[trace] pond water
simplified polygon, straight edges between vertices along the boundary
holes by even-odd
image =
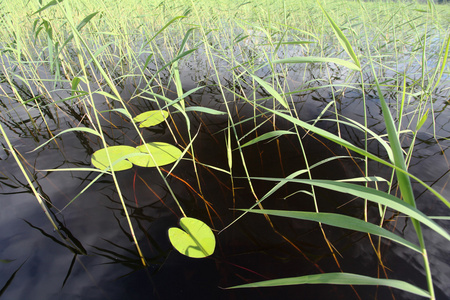
[[[241,214],[233,208],[249,208],[254,201],[238,151],[233,151],[233,183],[229,175],[210,167],[228,169],[226,141],[227,116],[215,116],[189,113],[193,135],[199,132],[194,142],[195,154],[198,162],[195,169],[191,160],[182,160],[167,179],[174,193],[188,216],[203,220],[216,231],[217,247],[213,256],[203,259],[193,259],[180,255],[170,244],[167,233],[170,227],[177,226],[181,214],[157,170],[136,167],[116,174],[140,244],[150,266],[143,268],[130,234],[118,195],[111,177],[104,176],[71,202],[97,175],[84,171],[44,171],[50,169],[90,167],[90,155],[102,147],[100,141],[91,135],[82,133],[66,133],[43,148],[29,152],[50,138],[46,126],[54,133],[83,124],[84,108],[80,105],[61,105],[64,109],[44,111],[48,124],[44,123],[36,109],[30,106],[28,110],[40,130],[34,130],[30,118],[23,110],[6,114],[12,105],[3,97],[2,123],[29,172],[34,175],[34,184],[41,196],[53,206],[51,210],[65,238],[77,246],[77,250],[69,249],[60,239],[43,213],[10,153],[6,149],[0,152],[1,191],[0,231],[0,284],[7,284],[3,294],[5,299],[296,299],[420,299],[413,295],[386,288],[312,285],[256,289],[227,290],[230,286],[269,279],[339,271],[369,275],[401,279],[426,288],[421,257],[406,248],[385,241],[381,242],[383,270],[367,236],[361,233],[324,226],[324,232],[337,251],[333,256],[317,223],[271,217],[272,225],[262,216],[248,214],[222,233],[217,233]],[[418,137],[409,169],[449,199],[449,123],[450,114],[445,98],[445,89],[435,97],[435,122],[427,121]],[[297,137],[293,135],[243,148],[247,171],[254,177],[283,177],[306,166],[301,154]],[[448,242],[425,229],[438,299],[450,298],[450,259],[448,255]],[[310,197],[299,191],[299,186],[288,184],[263,202],[265,208],[313,211],[314,204]],[[363,218],[364,203],[347,195],[317,190],[320,211],[336,212]],[[314,120],[332,98],[330,90],[321,89],[295,95],[295,109],[303,120]],[[135,145],[139,139],[129,123],[116,114],[105,113],[104,128],[110,144]],[[340,179],[361,176],[362,161],[339,159],[313,170],[313,178]],[[303,140],[309,164],[337,155],[347,155],[346,150],[305,132]],[[348,92],[339,96],[337,113],[355,120],[360,120],[363,103],[359,92]],[[214,88],[207,87],[188,98],[187,103],[224,110],[223,96]],[[415,189],[419,208],[428,215],[448,214],[444,205],[417,185]],[[411,223],[389,211],[385,227],[415,242],[415,234]],[[378,133],[385,132],[379,101],[373,97],[366,100],[370,129]],[[130,109],[136,113],[156,108],[153,103],[135,97],[130,91],[136,88],[125,84],[122,90],[125,99],[130,99]],[[147,141],[161,141],[176,144],[166,124],[142,131]],[[235,122],[254,116],[253,106],[238,102],[230,102]],[[169,127],[177,129],[178,144],[187,139],[185,121],[180,114],[173,114]],[[344,126],[342,136],[358,145],[363,145],[363,135]],[[260,198],[273,186],[269,182],[254,180],[251,185]],[[273,124],[265,116],[254,119],[257,124],[265,122],[258,130],[258,134],[273,130]],[[372,162],[370,168],[373,175],[390,178],[390,171]],[[183,85],[188,90],[198,79],[188,65],[182,72],[195,75],[185,77]],[[254,127],[253,121],[235,126],[241,138]],[[336,122],[320,122],[319,126],[336,133]],[[386,155],[372,140],[368,145],[373,154]],[[276,119],[277,129],[290,129],[290,125]],[[100,110],[110,108],[100,96],[97,100]],[[378,208],[370,206],[370,215],[375,216]],[[327,112],[322,118],[334,118],[334,112]],[[448,221],[437,221],[449,231]],[[404,135],[405,146],[411,137],[408,133]],[[197,183],[197,176],[201,184],[201,197]],[[231,101],[234,96],[230,93],[225,96]],[[170,170],[168,166],[163,168],[163,173]],[[251,140],[253,134],[242,140]]]

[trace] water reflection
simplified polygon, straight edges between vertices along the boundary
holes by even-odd
[[[110,176],[103,176],[78,198],[71,202],[97,175],[93,173],[70,171],[62,172],[41,170],[89,167],[91,153],[103,146],[97,138],[85,133],[73,132],[59,137],[53,142],[34,152],[30,151],[63,129],[92,125],[89,114],[92,108],[81,103],[57,102],[70,96],[70,86],[61,85],[66,91],[50,92],[55,98],[15,81],[11,81],[22,97],[27,100],[40,96],[22,106],[10,101],[15,94],[5,83],[2,98],[2,121],[29,171],[39,192],[44,198],[61,231],[74,248],[57,238],[33,198],[30,187],[17,177],[18,169],[7,151],[2,153],[1,178],[4,205],[1,213],[2,241],[1,259],[16,259],[16,264],[0,276],[5,283],[15,274],[4,293],[11,299],[61,299],[82,298],[103,299],[144,298],[170,299],[182,297],[203,299],[294,298],[300,293],[306,298],[328,299],[340,295],[365,299],[377,294],[379,298],[413,299],[407,295],[386,288],[364,287],[310,286],[232,291],[219,288],[260,280],[342,270],[373,276],[386,272],[388,276],[423,285],[423,273],[420,259],[408,250],[385,241],[381,242],[383,269],[366,235],[328,227],[324,229],[335,250],[330,251],[317,224],[273,217],[270,224],[264,217],[248,216],[218,236],[218,248],[213,256],[204,260],[190,260],[173,250],[167,238],[167,228],[177,225],[180,213],[173,199],[156,170],[137,168],[118,174],[123,196],[149,267],[143,268],[129,232],[122,207]],[[228,155],[226,151],[226,130],[229,117],[189,113],[192,131],[200,133],[194,142],[197,163],[195,170],[188,154],[167,179],[176,196],[189,216],[200,218],[218,231],[235,219],[238,212],[229,209],[250,207],[254,202],[245,173],[239,153],[233,152],[233,178],[216,168],[228,170]],[[270,107],[273,103],[269,93],[261,87],[255,90],[250,76],[244,76],[239,68],[230,69],[226,62],[218,61],[221,78],[211,77],[212,69],[203,57],[205,50],[200,48],[193,58],[180,66],[185,91],[202,84],[204,88],[186,98],[187,105],[202,106],[224,111],[227,104],[236,124],[236,134],[244,142],[275,128],[289,130],[292,125],[266,115],[249,104],[244,99],[267,98],[260,102]],[[324,113],[321,119],[349,118],[362,121],[360,112],[366,107],[369,128],[380,135],[385,131],[379,102],[372,88],[367,87],[365,103],[360,92],[352,89],[335,90],[318,88],[323,84],[339,81],[343,69],[330,67],[328,78],[324,78],[317,67],[293,66],[277,78],[286,89],[294,111],[304,120],[313,120],[335,98],[336,108]],[[444,88],[435,95],[435,122],[427,121],[418,136],[409,168],[448,198],[449,165],[447,161],[449,127]],[[243,152],[250,176],[280,177],[305,167],[297,138],[287,137],[246,148]],[[166,105],[145,91],[163,94],[172,100],[177,97],[169,70],[163,70],[153,82],[116,80],[122,94],[129,100],[129,109],[135,114]],[[103,131],[109,145],[137,145],[140,141],[126,118],[117,113],[101,112]],[[264,202],[265,208],[314,210],[312,199],[300,190],[311,191],[307,188],[289,184]],[[172,142],[175,138],[180,147],[187,147],[186,122],[180,114],[173,114],[169,123],[141,131],[146,139]],[[363,217],[363,202],[345,196],[318,189],[321,210]],[[439,297],[449,296],[445,288],[450,276],[444,241],[430,234],[431,253]],[[314,177],[334,179],[361,176],[362,162],[342,159],[314,170]],[[317,137],[301,132],[311,165],[329,156],[348,155],[345,150]],[[261,54],[237,43],[236,48],[226,50],[245,66],[256,61],[261,64],[256,73],[262,77],[272,74]],[[389,211],[385,226],[414,241],[413,227],[395,212]],[[438,214],[444,207],[419,186],[415,186],[420,208],[428,214]],[[359,146],[364,147],[364,135],[354,128],[340,126],[342,136]],[[116,104],[103,97],[95,97],[98,111],[111,110]],[[372,162],[369,167],[373,175],[389,178],[391,172]],[[252,186],[259,197],[272,188],[265,182],[253,181]],[[163,62],[148,64],[145,78],[150,80]],[[339,130],[335,121],[322,121],[317,125],[332,132]],[[372,153],[385,157],[385,151],[371,139],[368,144]],[[299,56],[304,50],[285,48],[283,56]],[[370,215],[376,223],[378,206],[369,206]],[[115,71],[115,77],[120,78],[127,69],[125,65]],[[404,143],[408,144],[412,136],[405,132]],[[385,95],[395,100],[398,90]],[[222,95],[217,88],[219,84],[226,92]],[[99,82],[92,87],[106,89]],[[43,110],[37,111],[37,102]],[[406,116],[405,123],[412,121]]]

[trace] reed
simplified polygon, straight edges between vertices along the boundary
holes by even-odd
[[[168,179],[181,161],[190,161],[196,182],[188,184],[202,200],[210,217],[209,226],[218,231],[217,238],[247,214],[262,214],[276,231],[271,218],[277,216],[317,222],[331,254],[339,265],[338,256],[322,225],[333,226],[366,233],[381,264],[381,239],[387,239],[413,250],[422,257],[427,289],[423,289],[405,281],[347,273],[308,274],[303,276],[252,283],[229,288],[262,287],[307,284],[384,285],[435,300],[434,284],[428,251],[423,226],[450,241],[447,230],[417,208],[412,184],[418,184],[450,209],[450,202],[428,183],[409,170],[418,136],[425,128],[432,133],[436,141],[444,140],[437,133],[436,94],[449,96],[450,6],[432,3],[341,1],[229,1],[136,1],[22,1],[2,2],[3,13],[0,34],[2,54],[1,80],[1,131],[8,153],[12,154],[36,199],[54,228],[59,232],[48,207],[36,190],[25,160],[14,146],[15,130],[4,130],[7,119],[36,140],[34,147],[25,151],[42,150],[51,145],[59,148],[63,136],[73,134],[87,135],[90,143],[98,148],[108,149],[113,143],[110,128],[117,129],[111,120],[118,117],[129,125],[129,130],[123,138],[146,149],[143,153],[125,153],[118,158],[105,151],[107,167],[101,170],[93,167],[58,167],[36,171],[59,172],[94,172],[96,176],[78,195],[58,211],[63,211],[105,175],[111,176],[142,266],[148,265],[139,243],[139,235],[129,213],[114,166],[140,156],[148,156],[158,166],[157,159],[137,123],[134,103],[144,101],[161,113],[175,145],[180,149],[181,154],[167,173],[160,168],[155,168],[183,217],[181,223],[186,232],[172,231],[171,238],[181,240],[186,233],[194,239],[187,242],[202,249],[197,257],[210,256],[216,242],[199,242],[189,226],[203,226],[187,216]],[[243,207],[233,198],[236,219],[220,228],[213,225],[214,199],[204,198],[201,167],[229,175],[232,190],[237,177],[244,176],[255,203],[252,207]],[[294,137],[305,167],[282,177],[255,177],[247,166],[248,157],[244,149],[268,142],[276,142],[288,135]],[[204,163],[197,157],[196,139],[199,128],[193,128],[191,118],[203,119],[206,115],[226,117],[227,124],[222,133],[226,141],[227,169]],[[322,212],[318,188],[351,194],[365,203],[364,219]],[[297,192],[307,194],[314,203],[314,212],[264,209],[263,202],[287,184],[301,184]],[[338,159],[362,160],[361,177],[328,180],[314,177],[314,169]],[[348,155],[332,157],[319,161],[312,160],[303,143],[305,133],[321,137],[346,150]],[[297,95],[310,92],[327,93],[330,97],[314,120],[304,120],[297,109]],[[395,210],[413,222],[417,241],[407,240],[383,227],[387,210]],[[354,120],[341,113],[339,99],[350,92],[359,92],[362,102],[359,120]],[[367,99],[375,97],[380,101],[384,131],[374,131],[369,123]],[[221,98],[218,105],[207,106],[191,101],[192,97],[204,92],[213,88]],[[261,197],[253,187],[260,180],[274,187]],[[196,82],[186,80],[188,61],[203,67],[194,69]],[[370,169],[374,162],[380,165],[391,174],[384,178]],[[348,140],[348,128],[361,135],[362,143],[356,144]],[[254,115],[236,119],[238,107],[249,107]],[[368,221],[374,218],[368,208],[371,202],[378,206],[377,225]],[[259,135],[260,119],[271,126],[271,131]],[[60,238],[79,253],[85,253],[60,234]],[[252,129],[242,135],[238,129],[250,123]],[[377,143],[383,154],[371,152],[373,143]],[[335,132],[321,128],[325,124],[334,124]],[[177,114],[182,116],[183,125],[174,121]],[[280,129],[279,123],[288,124],[288,129]],[[244,175],[235,169],[242,164]],[[447,211],[440,218],[449,219]]]

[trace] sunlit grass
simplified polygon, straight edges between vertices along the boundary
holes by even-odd
[[[419,252],[424,258],[424,269],[427,276],[428,291],[414,288],[416,294],[434,298],[433,284],[427,251],[421,225],[425,224],[448,240],[447,232],[415,208],[415,200],[411,186],[411,179],[421,184],[448,207],[450,202],[408,170],[417,134],[426,122],[431,123],[433,134],[437,140],[434,106],[436,90],[449,96],[449,89],[450,5],[421,4],[408,2],[294,1],[109,1],[80,2],[51,1],[39,6],[39,2],[9,1],[2,4],[3,13],[0,34],[2,56],[1,79],[2,117],[23,125],[22,129],[35,138],[37,148],[58,142],[58,134],[88,133],[94,136],[99,147],[106,148],[111,141],[106,134],[110,115],[117,114],[129,123],[138,139],[132,142],[146,146],[148,142],[134,120],[133,102],[144,99],[157,108],[173,114],[182,114],[185,124],[167,123],[175,144],[182,148],[184,159],[191,161],[196,177],[196,191],[204,201],[208,213],[214,206],[213,199],[204,199],[202,192],[203,186],[198,170],[203,163],[197,160],[195,144],[196,128],[191,128],[190,114],[228,115],[228,126],[224,128],[228,158],[228,170],[222,170],[213,165],[207,167],[229,174],[232,186],[236,175],[235,166],[241,164],[258,211],[247,208],[246,213],[263,213],[271,223],[270,215],[296,216],[296,212],[265,211],[262,202],[285,183],[299,181],[310,186],[309,194],[314,202],[316,222],[330,224],[330,216],[322,214],[314,186],[319,186],[345,192],[379,204],[380,232],[366,222],[369,218],[367,209],[364,219],[353,222],[354,230],[390,238]],[[317,165],[326,164],[330,161],[311,162],[302,141],[302,129],[325,138],[347,149],[349,159],[358,154],[364,161],[361,177],[354,180],[365,184],[364,188],[352,183],[323,182],[313,177],[311,170]],[[281,178],[256,178],[248,169],[243,148],[280,138],[285,135],[294,135],[307,168]],[[395,209],[412,218],[420,245],[416,245],[381,229],[387,207]],[[304,120],[295,108],[297,95],[314,90],[328,92],[328,103],[315,120]],[[359,92],[364,102],[359,121],[347,119],[339,110],[339,98],[352,90]],[[380,98],[386,131],[379,135],[369,128],[365,100],[370,97]],[[198,105],[186,99],[207,88],[214,88],[221,97],[220,105],[213,107]],[[141,251],[115,172],[110,170],[128,222],[130,232],[144,266],[146,256]],[[411,291],[409,283],[377,278],[363,279],[363,284],[385,285]],[[362,147],[347,141],[341,128],[353,127],[364,135]],[[392,177],[380,179],[368,166],[373,160],[392,169]],[[255,180],[265,180],[268,184],[278,182],[271,191],[261,198],[252,187]],[[237,128],[243,123],[252,123],[257,137],[245,143]],[[248,105],[253,109],[253,116],[237,122],[234,117],[237,104]],[[318,127],[328,112],[333,112],[337,131],[332,133]],[[369,151],[368,142],[375,139],[388,154],[380,157]],[[186,86],[187,62],[196,64],[196,81]],[[184,216],[183,205],[177,199],[164,173],[158,168],[158,173]],[[262,116],[273,128],[269,133],[259,134],[257,121]],[[343,271],[342,275],[331,274],[341,283],[356,284],[354,276]],[[304,284],[303,280],[274,281],[265,285]],[[31,182],[19,156],[13,155],[25,177]],[[37,192],[32,191],[52,223],[52,218]],[[339,265],[333,246],[322,229],[323,237]],[[280,120],[291,125],[291,130],[279,130],[277,125]],[[15,154],[7,132],[2,129],[9,151]],[[397,182],[400,189],[400,198],[389,195]],[[405,133],[413,134],[410,144],[401,143]],[[69,119],[70,129],[60,125],[59,118]],[[329,277],[314,277],[315,283],[326,283]],[[239,163],[233,160],[232,151],[239,152]],[[234,222],[220,229],[225,230],[242,219],[238,216]],[[342,217],[334,226],[341,226],[348,220]],[[63,171],[87,171],[80,168],[67,168]],[[380,257],[380,242],[373,247]],[[104,171],[99,174],[88,186],[103,176]],[[130,96],[124,97],[124,90],[128,90]],[[378,186],[387,187],[382,191],[377,191]],[[178,127],[188,129],[181,134]],[[49,139],[41,140],[44,132]]]

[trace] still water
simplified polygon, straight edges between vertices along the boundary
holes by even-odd
[[[381,241],[382,267],[366,234],[324,226],[324,231],[336,250],[333,256],[317,223],[271,217],[272,225],[262,216],[247,215],[223,232],[217,233],[241,214],[233,208],[249,208],[254,201],[238,151],[233,151],[233,178],[217,169],[229,170],[226,145],[228,117],[189,113],[192,134],[199,132],[193,144],[198,162],[195,167],[191,159],[182,160],[167,179],[187,215],[203,220],[215,230],[217,241],[216,253],[205,259],[191,259],[176,252],[169,243],[167,230],[178,223],[181,213],[156,169],[135,168],[117,174],[138,239],[149,266],[142,267],[130,234],[118,195],[111,177],[104,176],[71,202],[97,175],[86,171],[47,171],[57,169],[90,167],[90,155],[102,146],[96,137],[83,133],[68,133],[34,152],[29,152],[50,138],[47,128],[54,133],[85,123],[83,105],[61,105],[62,109],[48,108],[44,113],[47,124],[31,105],[25,110],[8,111],[14,106],[3,97],[2,124],[29,172],[33,175],[35,188],[48,203],[64,237],[75,245],[77,249],[70,249],[62,242],[43,213],[9,151],[1,149],[0,178],[1,189],[0,232],[0,285],[5,285],[2,296],[8,299],[328,299],[421,299],[389,288],[312,285],[258,289],[226,290],[230,286],[269,279],[339,271],[400,279],[426,289],[421,257],[406,248],[385,241]],[[444,94],[435,101],[435,123],[427,120],[417,139],[409,170],[449,199],[449,120],[450,114]],[[246,169],[253,177],[283,177],[306,166],[295,135],[282,137],[275,141],[260,143],[244,149]],[[450,259],[448,255],[448,242],[425,229],[438,299],[450,299]],[[264,202],[264,208],[313,211],[314,206],[310,196],[298,192],[302,187],[288,184]],[[347,195],[317,189],[320,211],[336,212],[363,218],[364,203]],[[135,145],[139,139],[129,123],[117,114],[104,112],[103,126],[110,145]],[[160,141],[182,145],[187,140],[186,123],[180,114],[173,114],[169,127],[165,124],[141,131],[148,141]],[[315,119],[332,98],[330,90],[321,89],[295,95],[295,109],[304,121]],[[334,179],[358,177],[363,163],[357,160],[338,159],[313,170],[313,178]],[[303,141],[310,165],[331,156],[347,155],[346,150],[303,131]],[[335,118],[334,112],[360,122],[363,103],[359,92],[348,92],[339,96],[337,110],[325,113],[324,118]],[[186,100],[189,105],[198,105],[224,111],[224,97],[206,81],[207,86]],[[448,214],[445,206],[417,185],[415,189],[419,208],[428,215]],[[414,230],[410,222],[390,210],[385,227],[414,242]],[[379,102],[376,97],[369,97],[366,104],[370,129],[380,134],[385,131]],[[259,124],[258,135],[273,130],[274,125],[268,117],[263,116],[236,126],[238,136],[242,137]],[[121,91],[135,114],[158,107],[132,94],[135,87],[125,84]],[[227,93],[234,121],[238,122],[253,116],[255,109],[246,103],[232,102],[233,93]],[[343,127],[342,136],[360,146],[364,144],[363,136],[350,128]],[[254,180],[252,185],[256,194],[261,198],[273,185],[269,182]],[[184,77],[186,89],[192,88],[198,80],[192,67],[188,65],[180,71],[193,75]],[[374,175],[390,178],[390,171],[374,163],[369,168]],[[336,122],[322,122],[317,125],[332,132],[337,132]],[[369,141],[369,151],[384,156],[383,151],[375,142]],[[275,128],[289,130],[291,125],[277,119]],[[96,100],[100,110],[110,108],[102,97]],[[368,207],[375,223],[378,207]],[[403,142],[407,145],[411,136],[405,132]],[[448,221],[437,221],[450,231]],[[243,142],[257,136],[252,132]],[[175,141],[171,132],[176,128],[177,133]],[[165,175],[171,168],[167,166],[162,169]],[[236,147],[236,141],[232,140],[232,148]]]

